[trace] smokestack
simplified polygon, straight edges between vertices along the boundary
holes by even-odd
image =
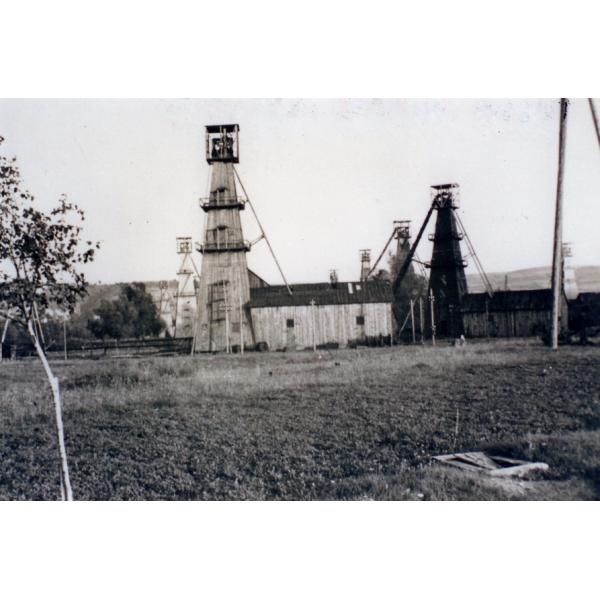
[[[360,280],[364,282],[367,278],[370,271],[370,249],[364,249],[360,251],[361,267],[361,271]]]
[[[334,269],[330,271],[330,281],[331,285],[333,288],[337,287],[338,279],[337,271]]]

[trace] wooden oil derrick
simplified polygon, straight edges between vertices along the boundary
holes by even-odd
[[[410,230],[410,220],[403,220],[399,221],[394,221],[394,238],[397,243],[396,248],[395,263],[398,268],[403,265],[409,255],[411,247],[410,242],[411,237]],[[409,261],[409,266],[406,275],[414,275],[414,268],[411,261]],[[393,273],[394,277],[397,273]]]
[[[430,268],[429,295],[435,299],[435,322],[430,324],[432,329],[436,331],[438,336],[447,336],[458,337],[464,333],[461,309],[463,299],[467,292],[467,284],[464,270],[466,263],[462,256],[460,245],[460,241],[463,237],[457,222],[455,211],[458,207],[458,200],[459,188],[458,184],[432,185],[432,207],[437,213],[435,232],[428,237],[433,243],[432,259],[426,266]]]
[[[248,316],[243,308],[249,300],[250,294],[246,254],[252,245],[243,238],[240,213],[245,207],[246,199],[237,195],[234,166],[239,160],[239,125],[216,125],[206,127],[206,160],[212,167],[209,197],[201,200],[201,207],[207,214],[204,241],[196,247],[202,255],[201,277],[198,287],[198,307],[195,333],[195,351],[231,351],[235,346],[242,347],[244,343],[253,344],[253,338]]]
[[[171,337],[175,337],[177,306],[176,297],[175,299],[171,293],[168,281],[159,281],[159,314],[166,326],[165,334]]]
[[[172,333],[174,337],[193,337],[197,307],[195,287],[195,282],[198,275],[192,256],[192,239],[188,237],[178,237],[176,241],[177,253],[182,259],[177,273],[178,285],[175,301],[174,327]],[[161,289],[161,308],[165,310],[165,316],[161,315],[166,321],[168,306],[168,286],[166,290]],[[164,293],[165,304],[162,303]]]
[[[396,253],[388,255],[393,259],[390,264],[394,298],[392,307],[396,326],[396,334],[400,335],[408,322],[408,317],[412,316],[411,327],[414,326],[414,303],[423,291],[412,262],[415,255],[416,245],[411,248],[410,220],[396,220],[393,224],[392,233],[369,273],[368,278],[372,275],[394,240],[396,240]],[[420,239],[433,209],[430,209],[426,220],[418,234],[416,244]],[[422,262],[417,261],[425,280],[426,276]],[[419,330],[422,335],[422,322],[420,322]]]
[[[416,302],[421,296],[425,297],[427,276],[422,263],[417,260],[419,275],[413,264],[411,241],[410,220],[394,221],[394,238],[396,242],[396,253],[393,257],[392,268],[392,277],[395,278],[404,264],[408,264],[403,277],[402,284],[395,289],[393,308],[398,328],[398,335],[402,335],[402,323],[406,328],[409,317],[413,343],[416,342],[417,325],[415,318],[415,310]],[[423,334],[421,321],[418,323],[419,335]]]

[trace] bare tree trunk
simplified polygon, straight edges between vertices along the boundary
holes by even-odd
[[[30,319],[27,324],[28,332],[35,346],[38,355],[43,365],[52,389],[55,412],[57,442],[59,451],[61,491],[62,500],[73,501],[72,491],[70,482],[64,434],[64,430],[62,416],[62,405],[58,379],[54,376],[34,329],[32,321]]]

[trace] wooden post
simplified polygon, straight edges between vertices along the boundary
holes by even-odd
[[[226,302],[225,305],[225,323],[226,349],[226,353],[230,353],[230,340],[229,313],[229,306]]]
[[[310,303],[311,307],[311,315],[312,329],[312,333],[313,351],[316,352],[316,342],[315,321],[315,307],[316,303],[314,299],[311,299]]]
[[[241,291],[241,279],[240,277],[239,298],[239,302],[240,324],[240,352],[242,356],[244,353],[244,336],[243,313],[243,303]]]
[[[67,321],[66,316],[63,320],[63,350],[65,358],[66,361],[68,357],[67,354]]]
[[[436,346],[436,341],[435,337],[436,333],[435,319],[434,308],[434,297],[432,291],[430,291],[430,297],[429,295],[430,305],[431,327],[431,333],[432,345]]]
[[[400,340],[400,337],[403,332],[406,325],[407,324],[410,317],[410,311],[408,311],[402,325],[399,331],[398,337]]]
[[[419,296],[419,316],[420,334],[420,338],[421,344],[424,344],[424,313],[423,300],[421,296]]]
[[[230,342],[229,311],[230,307],[228,301],[229,303],[225,281],[223,279],[222,284],[223,294],[223,298],[225,314],[225,335],[226,349],[226,353],[230,353]]]
[[[414,318],[414,299],[410,299],[410,315],[411,321],[412,337],[412,341],[414,345],[416,342],[415,319]]]
[[[560,305],[562,286],[561,266],[562,260],[562,213],[563,191],[564,160],[566,141],[566,125],[568,106],[568,99],[561,97],[560,106],[558,169],[555,213],[554,236],[553,260],[552,281],[552,311],[551,334],[551,348],[555,351],[558,347]]]

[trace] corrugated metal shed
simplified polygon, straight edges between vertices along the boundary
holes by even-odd
[[[549,289],[538,289],[534,290],[502,291],[495,291],[493,297],[489,298],[488,294],[482,293],[468,294],[463,298],[462,309],[463,313],[482,312],[507,312],[519,310],[551,310],[552,304],[552,291]]]
[[[289,306],[302,306],[309,305],[313,299],[317,305],[368,304],[373,303],[391,303],[393,299],[391,287],[389,281],[375,280],[356,282],[339,282],[334,286],[330,283],[295,284],[291,286],[293,292],[291,296],[285,286],[274,286],[251,289],[250,308]]]

